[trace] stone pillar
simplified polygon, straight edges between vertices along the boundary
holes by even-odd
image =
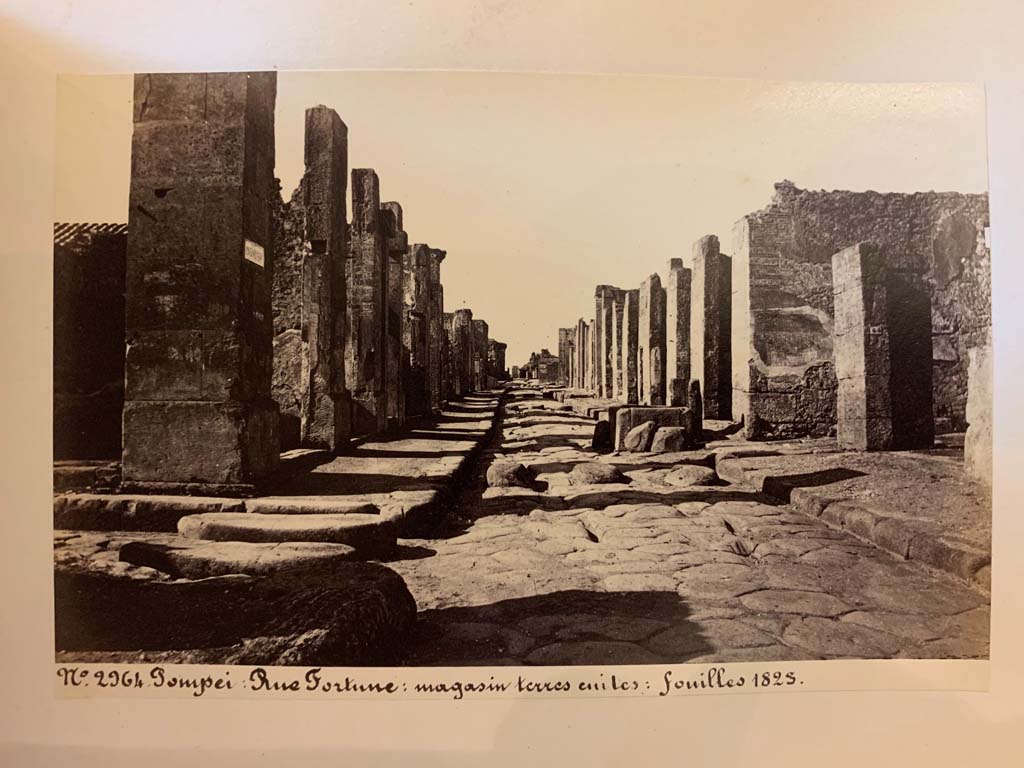
[[[588,365],[589,369],[588,373],[589,389],[592,394],[599,397],[600,377],[600,350],[599,346],[600,336],[599,329],[597,325],[596,319],[592,318],[588,324],[588,334],[589,344]]]
[[[506,354],[507,344],[493,339],[488,339],[488,367],[492,378],[496,381],[506,381],[508,377],[505,358]]]
[[[445,312],[442,317],[443,328],[441,360],[442,364],[441,376],[442,388],[442,400],[446,402],[451,400],[456,394],[458,390],[457,384],[455,380],[457,369],[453,362],[454,313]]]
[[[473,383],[472,387],[474,391],[483,391],[488,389],[488,372],[487,357],[489,328],[487,322],[481,319],[473,319],[472,323],[473,375]]]
[[[969,349],[968,394],[966,413],[968,425],[965,437],[965,467],[969,475],[988,486],[992,486],[993,425],[992,421],[993,403],[993,362],[991,340],[990,336],[984,345]]]
[[[404,372],[408,351],[404,344],[404,322],[405,324],[408,238],[403,228],[403,212],[400,203],[390,201],[382,204],[380,213],[381,231],[386,257],[383,263],[386,271],[382,281],[384,301],[384,384],[387,427],[390,431],[398,428],[406,421],[406,381]]]
[[[666,395],[666,293],[657,274],[653,274],[641,284],[639,291],[638,315],[638,396],[641,405],[665,405]]]
[[[620,400],[624,397],[627,381],[626,364],[627,360],[626,351],[624,346],[626,338],[624,334],[626,291],[617,290],[612,301],[611,328],[611,361],[612,371],[611,388],[609,396],[611,399]]]
[[[665,289],[666,303],[665,361],[666,369],[666,404],[670,406],[683,406],[687,404],[689,384],[691,375],[690,335],[691,313],[691,271],[683,266],[682,259],[674,258],[669,261],[668,278]]]
[[[574,379],[571,385],[577,389],[585,389],[586,355],[588,347],[587,331],[586,322],[581,318],[577,321],[576,332],[576,342],[574,351],[575,357]]]
[[[387,424],[386,389],[386,357],[385,352],[387,263],[386,244],[382,235],[378,177],[372,169],[353,169],[352,174],[352,221],[349,258],[346,272],[348,301],[347,306],[348,323],[345,356],[345,371],[347,386],[352,398],[352,429],[354,434],[364,435],[383,431]]]
[[[639,332],[639,290],[633,290],[625,291],[622,326],[623,326],[621,353],[622,354],[623,388],[618,399],[622,402],[635,405],[639,403],[638,386],[638,354]]]
[[[558,351],[560,367],[560,383],[566,386],[572,386],[569,377],[571,373],[571,361],[573,346],[573,338],[576,331],[572,328],[560,328],[558,331]]]
[[[840,446],[862,450],[883,450],[931,447],[934,437],[932,396],[931,304],[919,271],[887,267],[884,255],[874,244],[861,243],[840,251],[832,257],[835,317],[834,334],[835,363],[838,382],[838,419],[837,440]]]
[[[280,232],[276,238],[273,308],[275,329],[273,393],[281,408],[281,441],[284,448],[297,445],[335,450],[346,444],[350,433],[350,405],[345,387],[344,364],[345,302],[345,265],[347,254],[347,226],[345,204],[347,180],[347,128],[334,110],[319,105],[306,111],[305,134],[305,173],[288,206],[278,206],[283,221],[276,222]],[[290,427],[285,430],[286,416]]]
[[[456,396],[463,396],[473,390],[473,346],[474,338],[472,309],[460,309],[455,311],[452,324],[452,357],[454,370],[453,380]]]
[[[610,285],[600,285],[596,287],[595,300],[595,330],[596,356],[595,389],[598,397],[612,398],[614,389],[614,366],[612,356],[614,344],[614,300],[622,291]]]
[[[442,385],[443,377],[443,346],[445,338],[443,288],[441,281],[441,264],[446,256],[446,251],[430,247],[428,254],[427,343],[428,347],[427,364],[427,386],[431,411],[437,411],[445,398]]]
[[[405,412],[409,417],[425,415],[429,410],[429,394],[427,388],[427,370],[429,358],[428,330],[429,308],[429,248],[421,243],[411,246],[405,256],[403,312],[402,317],[402,386],[405,396]]]
[[[250,493],[278,466],[278,409],[271,397],[273,320],[271,300],[273,257],[271,202],[277,191],[273,173],[276,73],[137,74],[136,78],[126,273],[126,321],[125,400],[123,412],[122,480],[124,489],[211,493]]]
[[[731,258],[720,253],[718,237],[709,234],[694,243],[692,254],[691,311],[691,378],[701,382],[705,418],[717,420],[728,420],[732,419],[731,352]]]

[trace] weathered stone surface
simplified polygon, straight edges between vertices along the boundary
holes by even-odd
[[[968,389],[966,416],[968,427],[964,443],[965,467],[971,476],[988,486],[992,486],[993,424],[993,355],[990,337],[984,345],[969,349]]]
[[[835,380],[831,373],[833,354],[830,322],[833,316],[832,276],[827,259],[840,250],[858,242],[873,242],[887,254],[888,265],[923,269],[932,306],[933,333],[950,334],[960,358],[955,362],[938,362],[933,371],[934,415],[954,429],[963,427],[966,389],[966,349],[979,343],[991,325],[990,253],[983,234],[988,224],[988,196],[951,193],[891,194],[799,190],[791,182],[778,183],[771,206],[742,218],[734,230],[732,332],[733,419],[743,418],[748,438],[827,435],[835,423]]]
[[[901,648],[903,643],[891,634],[852,623],[814,616],[798,619],[788,625],[783,635],[785,641],[804,648],[816,653],[857,658],[870,658],[891,656]]]
[[[658,427],[654,433],[649,450],[653,453],[666,453],[683,451],[691,447],[691,442],[688,429],[684,427]]]
[[[666,350],[666,405],[675,406],[687,405],[687,393],[691,375],[691,286],[692,272],[684,267],[682,259],[674,258],[669,261],[668,270],[668,278],[665,286],[666,304],[665,338]]]
[[[600,453],[611,453],[614,449],[614,444],[612,426],[611,420],[600,420],[595,425],[593,436],[591,442],[591,450]]]
[[[825,593],[790,590],[767,589],[746,595],[740,599],[742,604],[752,610],[776,613],[791,613],[818,616],[834,616],[849,610],[850,606],[838,599]]]
[[[530,488],[536,479],[536,475],[534,471],[520,463],[512,461],[502,461],[498,460],[491,463],[486,472],[486,478],[488,486],[494,488],[504,488],[513,487]]]
[[[216,541],[268,542],[326,542],[344,544],[354,547],[360,554],[386,553],[394,547],[396,537],[394,523],[379,516],[358,514],[328,515],[291,515],[216,513],[207,513],[183,517],[178,522],[178,530],[184,537]]]
[[[344,544],[295,542],[291,543],[265,544],[239,542],[191,543],[185,538],[180,545],[169,545],[144,541],[134,541],[123,544],[119,550],[119,560],[133,564],[157,569],[175,578],[199,579],[230,574],[261,575],[289,569],[321,569],[337,562],[352,560],[356,550]]]
[[[411,341],[407,338],[408,328],[407,309],[415,303],[417,298],[408,296],[410,287],[415,291],[422,282],[423,275],[419,265],[419,252],[416,264],[410,263],[408,236],[403,227],[403,209],[397,201],[382,202],[379,214],[380,239],[383,244],[383,274],[382,278],[383,320],[383,385],[386,428],[393,431],[400,428],[406,421],[409,402],[407,396],[411,381],[410,367]],[[418,395],[417,406],[422,400],[423,370],[420,364],[415,383]],[[422,316],[418,314],[420,335],[417,340],[420,344],[424,342]],[[425,354],[422,346],[416,350],[420,362]]]
[[[179,519],[185,516],[200,513],[218,513],[243,512],[244,501],[212,497],[126,494],[67,494],[54,497],[54,529],[91,530],[175,531]]]
[[[627,432],[623,443],[623,447],[626,451],[635,452],[645,452],[649,450],[657,427],[653,421],[645,421]]]
[[[345,205],[347,178],[347,129],[334,110],[319,106],[305,110],[305,175],[288,203],[275,203],[275,258],[273,287],[274,341],[273,394],[282,411],[282,447],[321,447],[334,450],[345,444],[349,436],[350,416],[344,378],[345,266],[347,255],[347,227]]]
[[[638,400],[641,405],[666,406],[666,337],[665,333],[666,315],[666,293],[657,274],[653,274],[640,285],[638,305],[638,347],[637,360]]]
[[[577,486],[596,484],[623,483],[628,483],[630,479],[613,465],[595,462],[583,462],[575,465],[569,474],[570,484]]]
[[[670,485],[683,487],[707,485],[715,485],[718,481],[717,474],[712,468],[694,465],[682,465],[675,468],[664,476],[663,481]]]
[[[922,280],[909,269],[896,269],[887,265],[884,253],[874,245],[861,243],[837,252],[832,258],[835,310],[834,342],[836,370],[838,380],[837,439],[840,446],[863,450],[880,450],[931,447],[934,435],[932,396],[931,318],[930,303]]]
[[[720,254],[718,237],[710,234],[697,241],[692,248],[691,315],[690,337],[691,341],[691,379],[699,381],[703,392],[706,418],[718,420],[731,420],[731,364],[731,257]]]
[[[400,659],[416,614],[416,603],[399,575],[377,564],[339,563],[322,568],[315,581],[291,569],[256,577],[233,575],[194,581],[151,583],[75,569],[58,568],[55,574],[57,660],[270,665],[351,665],[395,662]]]
[[[651,422],[657,427],[686,427],[689,423],[689,412],[688,408],[672,407],[622,407],[615,412],[615,449],[619,451],[625,450],[625,438],[633,428],[645,422]]]
[[[347,388],[352,398],[352,432],[358,435],[371,434],[385,430],[387,417],[386,396],[386,366],[385,353],[387,262],[386,245],[382,230],[379,179],[373,169],[352,169],[352,217],[349,258],[346,265],[347,304],[347,331],[344,366]]]
[[[125,486],[170,488],[196,483],[227,491],[253,490],[276,467],[278,458],[277,409],[271,398],[273,328],[270,297],[273,254],[270,201],[277,192],[273,176],[276,73],[145,74],[136,76],[127,262],[125,396],[122,472]]]

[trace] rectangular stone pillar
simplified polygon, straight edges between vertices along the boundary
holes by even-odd
[[[211,493],[250,493],[277,467],[279,454],[277,406],[271,398],[273,323],[271,301],[273,257],[271,202],[278,189],[274,177],[274,120],[276,73],[145,74],[136,76],[126,271],[126,352],[122,466],[124,489]]]
[[[408,351],[404,342],[405,325],[408,237],[403,228],[403,212],[399,202],[390,201],[381,204],[381,236],[385,244],[386,258],[384,262],[386,273],[383,280],[385,329],[384,334],[384,383],[387,430],[399,429],[405,422],[407,401],[405,369],[407,362]]]
[[[430,409],[434,411],[439,410],[445,397],[442,384],[443,378],[443,347],[445,337],[443,287],[441,280],[441,264],[446,256],[446,251],[430,247],[428,251],[428,271],[427,338],[428,350],[427,373],[427,385]]]
[[[409,248],[405,256],[402,326],[402,388],[405,398],[405,412],[409,417],[426,415],[429,411],[429,394],[427,388],[427,369],[429,356],[428,331],[429,295],[428,291],[429,271],[429,248],[423,244],[415,244]]]
[[[625,291],[622,321],[621,365],[623,372],[623,387],[618,399],[622,402],[629,404],[639,404],[638,385],[638,366],[639,318],[639,290],[634,290]]]
[[[452,323],[452,358],[454,370],[453,380],[456,396],[463,396],[473,390],[473,347],[474,343],[472,310],[465,308],[455,311]]]
[[[387,424],[385,335],[386,331],[386,291],[388,270],[385,238],[382,233],[378,176],[372,169],[352,169],[352,221],[349,258],[346,271],[348,300],[347,307],[348,320],[345,356],[345,371],[347,386],[352,398],[352,433],[362,435],[382,432]]]
[[[481,319],[473,319],[472,326],[473,372],[473,383],[472,387],[474,391],[483,391],[488,389],[488,373],[487,356],[489,328],[487,322]]]
[[[588,360],[589,372],[588,370],[589,391],[596,396],[599,396],[600,376],[600,369],[599,365],[600,357],[600,351],[599,346],[600,334],[596,319],[592,318],[588,324],[589,351]]]
[[[718,237],[709,234],[697,241],[692,251],[691,316],[691,378],[701,383],[705,419],[732,420],[731,353],[731,258],[720,253]]]
[[[457,392],[458,388],[455,381],[456,368],[453,361],[454,313],[446,313],[442,315],[443,330],[441,355],[442,363],[441,377],[442,387],[442,400],[446,402],[451,400]]]
[[[691,271],[683,266],[682,259],[674,258],[669,261],[668,277],[665,289],[666,303],[666,332],[665,336],[666,352],[665,356],[666,368],[666,392],[667,404],[671,406],[683,406],[687,404],[691,369],[690,340],[691,310]]]
[[[835,363],[838,382],[838,417],[837,440],[840,446],[860,450],[883,450],[931,447],[934,437],[932,401],[931,305],[921,274],[915,270],[887,267],[885,256],[876,245],[861,243],[840,251],[832,257],[835,317],[834,332]]]
[[[558,344],[560,368],[560,383],[566,386],[572,386],[569,377],[571,374],[571,366],[570,362],[572,354],[573,344],[573,340],[575,333],[575,329],[571,328],[560,328],[558,331],[559,344]]]
[[[588,347],[587,331],[586,322],[581,318],[577,320],[576,333],[576,342],[574,351],[575,359],[574,379],[572,385],[576,389],[585,389],[586,354]]]
[[[305,135],[305,174],[290,202],[276,206],[280,210],[273,287],[273,309],[275,330],[273,394],[281,409],[281,448],[300,446],[336,450],[347,443],[350,433],[350,409],[344,377],[345,289],[345,265],[347,254],[346,188],[347,184],[347,129],[334,110],[321,106],[306,110]]]
[[[596,393],[598,397],[609,398],[614,397],[614,365],[612,356],[614,344],[614,300],[622,291],[610,285],[599,285],[596,289],[595,298],[596,370]]]
[[[653,274],[641,283],[639,291],[638,314],[638,394],[640,405],[665,405],[666,397],[666,293],[657,274]]]
[[[492,381],[506,381],[508,377],[506,369],[506,356],[507,344],[493,339],[488,339],[488,367]]]

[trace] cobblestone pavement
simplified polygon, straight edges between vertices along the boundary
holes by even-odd
[[[607,664],[793,660],[837,658],[983,658],[988,656],[989,610],[987,598],[947,576],[904,561],[810,517],[715,477],[706,452],[659,455],[599,456],[588,449],[595,422],[567,412],[561,404],[538,398],[511,401],[505,420],[456,506],[461,522],[441,538],[402,541],[402,555],[386,564],[403,575],[420,608],[415,638],[405,663],[412,665]],[[493,459],[505,457],[530,466],[537,474],[536,488],[487,488],[483,475]],[[570,471],[585,462],[613,463],[631,480],[627,483],[572,485]]]

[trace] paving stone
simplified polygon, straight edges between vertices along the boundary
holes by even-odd
[[[852,623],[814,616],[794,620],[787,627],[783,636],[784,642],[804,648],[814,653],[833,656],[846,656],[858,658],[877,658],[895,655],[907,642],[891,634]]]
[[[682,597],[690,601],[721,600],[736,597],[760,588],[762,585],[753,581],[687,576],[689,569],[676,572],[675,577],[677,581],[677,593]]]
[[[487,469],[486,478],[488,486],[505,488],[510,487],[518,487],[529,488],[535,480],[536,474],[533,470],[516,461],[501,460],[493,462]]]
[[[712,638],[706,635],[701,624],[687,622],[681,625],[674,626],[656,634],[645,641],[643,646],[664,659],[679,661],[687,659],[693,655],[706,653],[715,649]]]
[[[850,610],[850,606],[833,596],[819,592],[793,590],[765,589],[739,598],[742,604],[753,611],[768,613],[787,613],[817,616],[835,616]]]
[[[661,661],[658,657],[639,645],[618,641],[589,641],[567,642],[563,641],[550,644],[536,649],[524,658],[525,663],[533,665],[558,666],[577,665],[605,665],[652,664]]]
[[[714,563],[720,563],[744,565],[749,565],[749,559],[731,552],[698,549],[684,554],[677,558],[673,558],[673,563],[679,567],[691,567]]]
[[[301,498],[279,497],[260,497],[245,500],[244,505],[245,512],[256,514],[348,514],[379,515],[381,510],[376,504],[362,501],[349,501],[342,498]]]
[[[544,566],[551,562],[551,558],[532,549],[524,548],[513,549],[500,551],[491,555],[493,559],[507,566],[521,568],[528,568]]]
[[[638,617],[596,616],[591,615],[573,618],[555,632],[557,638],[563,640],[574,640],[597,635],[604,639],[628,642],[638,642],[671,625],[666,621]]]
[[[903,614],[876,612],[855,611],[842,616],[841,621],[859,625],[904,638],[915,643],[937,639],[943,635],[943,622],[933,617],[924,616],[919,614]]]
[[[731,648],[691,657],[686,661],[697,664],[755,662],[796,661],[815,660],[822,657],[810,651],[783,645],[769,645],[747,648]]]
[[[602,583],[606,590],[618,592],[645,591],[674,591],[676,586],[675,580],[668,576],[658,574],[641,573],[637,574],[620,574],[606,577]]]

